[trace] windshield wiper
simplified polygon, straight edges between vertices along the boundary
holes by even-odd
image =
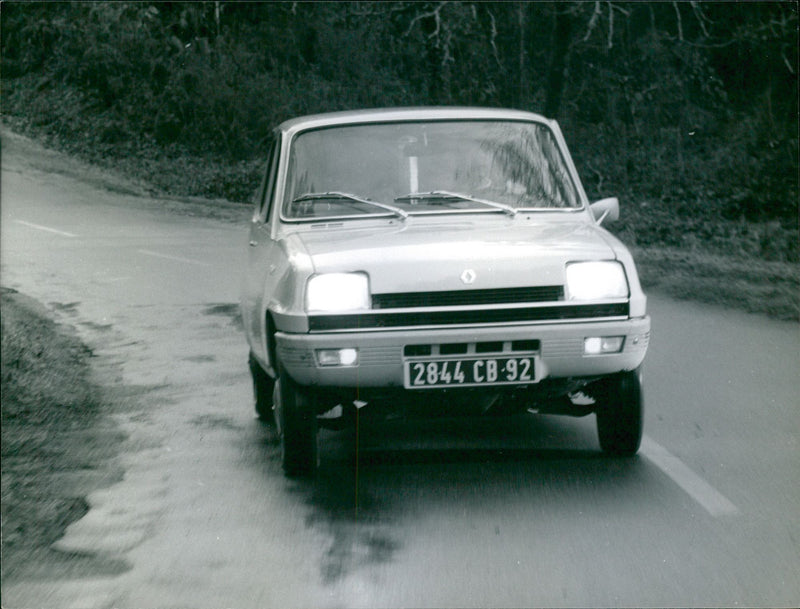
[[[477,203],[501,210],[513,216],[517,215],[517,209],[510,205],[489,200],[474,197],[470,195],[441,190],[413,193],[395,198],[394,201],[429,200],[444,200],[465,201]]]
[[[293,199],[291,203],[298,203],[308,201],[330,200],[331,201],[348,201],[360,203],[376,207],[390,212],[405,220],[409,214],[400,208],[391,205],[370,200],[351,194],[335,191],[329,192],[313,193],[307,193]]]

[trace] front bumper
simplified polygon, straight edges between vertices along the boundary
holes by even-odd
[[[403,387],[408,346],[501,343],[505,345],[493,353],[482,352],[483,357],[510,355],[506,350],[511,344],[525,341],[536,345],[533,355],[537,358],[537,379],[601,376],[637,368],[643,361],[649,343],[650,318],[646,316],[626,320],[578,322],[527,325],[412,329],[325,333],[299,333],[277,332],[275,336],[277,356],[288,373],[298,384],[322,387]],[[621,352],[596,355],[584,355],[584,339],[597,336],[625,336]],[[319,366],[315,352],[322,349],[357,349],[358,363],[350,366]]]

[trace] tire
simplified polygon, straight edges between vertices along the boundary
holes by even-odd
[[[255,412],[259,419],[265,423],[270,424],[274,424],[275,420],[273,404],[273,396],[275,381],[263,369],[251,353],[248,362],[253,384]]]
[[[316,402],[312,392],[297,383],[279,366],[279,376],[275,384],[274,393],[276,420],[281,446],[281,460],[284,471],[288,477],[310,477],[315,474],[319,464],[318,437]]]
[[[595,393],[597,428],[599,443],[605,453],[616,456],[634,456],[638,450],[642,439],[644,403],[641,379],[641,370],[620,373],[601,381]]]

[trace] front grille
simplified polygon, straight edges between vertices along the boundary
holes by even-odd
[[[541,342],[535,339],[527,340],[507,341],[510,349],[506,349],[506,344],[502,341],[489,341],[470,343],[445,343],[438,345],[423,344],[419,345],[405,345],[402,354],[406,357],[423,357],[433,355],[435,351],[434,347],[438,348],[437,356],[464,355],[468,354],[472,345],[474,354],[479,354],[511,352],[535,352],[540,350]]]
[[[537,322],[616,317],[628,317],[629,305],[625,303],[619,303],[580,305],[563,305],[483,310],[439,311],[321,315],[313,315],[309,317],[309,330],[314,331],[357,330],[421,326],[435,326]]]
[[[563,300],[564,296],[563,286],[539,286],[537,287],[490,289],[400,293],[376,294],[372,296],[372,309],[380,309],[435,307],[502,304],[551,302]]]

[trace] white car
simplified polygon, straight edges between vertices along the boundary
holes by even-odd
[[[619,216],[615,197],[589,204],[557,123],[523,111],[469,108],[413,108],[334,113],[293,119],[277,126],[250,228],[248,258],[241,300],[258,416],[275,421],[281,439],[283,467],[288,475],[311,475],[318,465],[317,426],[337,426],[354,419],[355,410],[376,415],[398,411],[470,416],[491,411],[596,415],[600,447],[610,454],[633,455],[639,448],[643,422],[641,367],[649,343],[650,321],[632,257],[621,242],[599,225]]]

